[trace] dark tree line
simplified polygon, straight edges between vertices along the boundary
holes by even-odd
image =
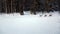
[[[27,10],[31,12],[31,14],[35,14],[35,16],[37,11],[48,12],[48,14],[51,10],[53,12],[55,10],[60,11],[60,0],[46,0],[43,2],[40,1],[42,0],[0,0],[0,13],[12,13],[17,12],[21,14],[22,15],[24,15],[23,11]]]

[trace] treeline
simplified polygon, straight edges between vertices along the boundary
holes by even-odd
[[[44,1],[38,0],[0,0],[0,13],[12,13],[17,12],[21,14],[22,15],[24,15],[23,11],[30,11],[32,15],[33,14],[36,14],[36,11],[48,12],[48,14],[51,10],[52,12],[55,11],[59,11],[60,7],[60,0],[42,0]]]

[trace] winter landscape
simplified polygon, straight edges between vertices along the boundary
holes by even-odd
[[[60,34],[60,0],[0,0],[0,34]]]
[[[43,13],[45,14],[40,13],[36,13],[38,14],[36,15],[29,14],[29,12],[24,12],[24,15],[20,15],[19,13],[7,14],[0,14],[0,34],[60,34],[60,14],[57,12],[55,12],[51,13],[53,12],[49,13]],[[43,15],[48,15],[46,17]],[[49,16],[50,13],[52,16]],[[40,16],[41,15],[43,16]]]

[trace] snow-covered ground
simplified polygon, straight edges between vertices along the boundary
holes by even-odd
[[[19,13],[9,14],[0,14],[0,34],[60,34],[60,14],[57,12],[47,14],[49,13],[46,13],[47,15],[52,14],[52,16],[50,16],[44,17],[45,14],[40,13],[36,15],[32,15],[27,12],[25,12],[24,11],[25,15],[19,15]],[[40,18],[40,15],[44,15],[42,16]]]

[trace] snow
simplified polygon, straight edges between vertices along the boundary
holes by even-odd
[[[19,13],[9,14],[0,14],[0,34],[60,34],[60,14],[57,12],[51,13],[47,14],[49,13],[47,13],[42,14],[42,13],[36,15],[32,15],[27,12],[23,12],[26,14],[24,15],[19,15]],[[47,16],[48,14],[48,16],[45,17],[43,16],[46,14]],[[52,16],[49,16],[49,15],[49,14],[52,14]],[[39,16],[42,15],[41,17]]]

